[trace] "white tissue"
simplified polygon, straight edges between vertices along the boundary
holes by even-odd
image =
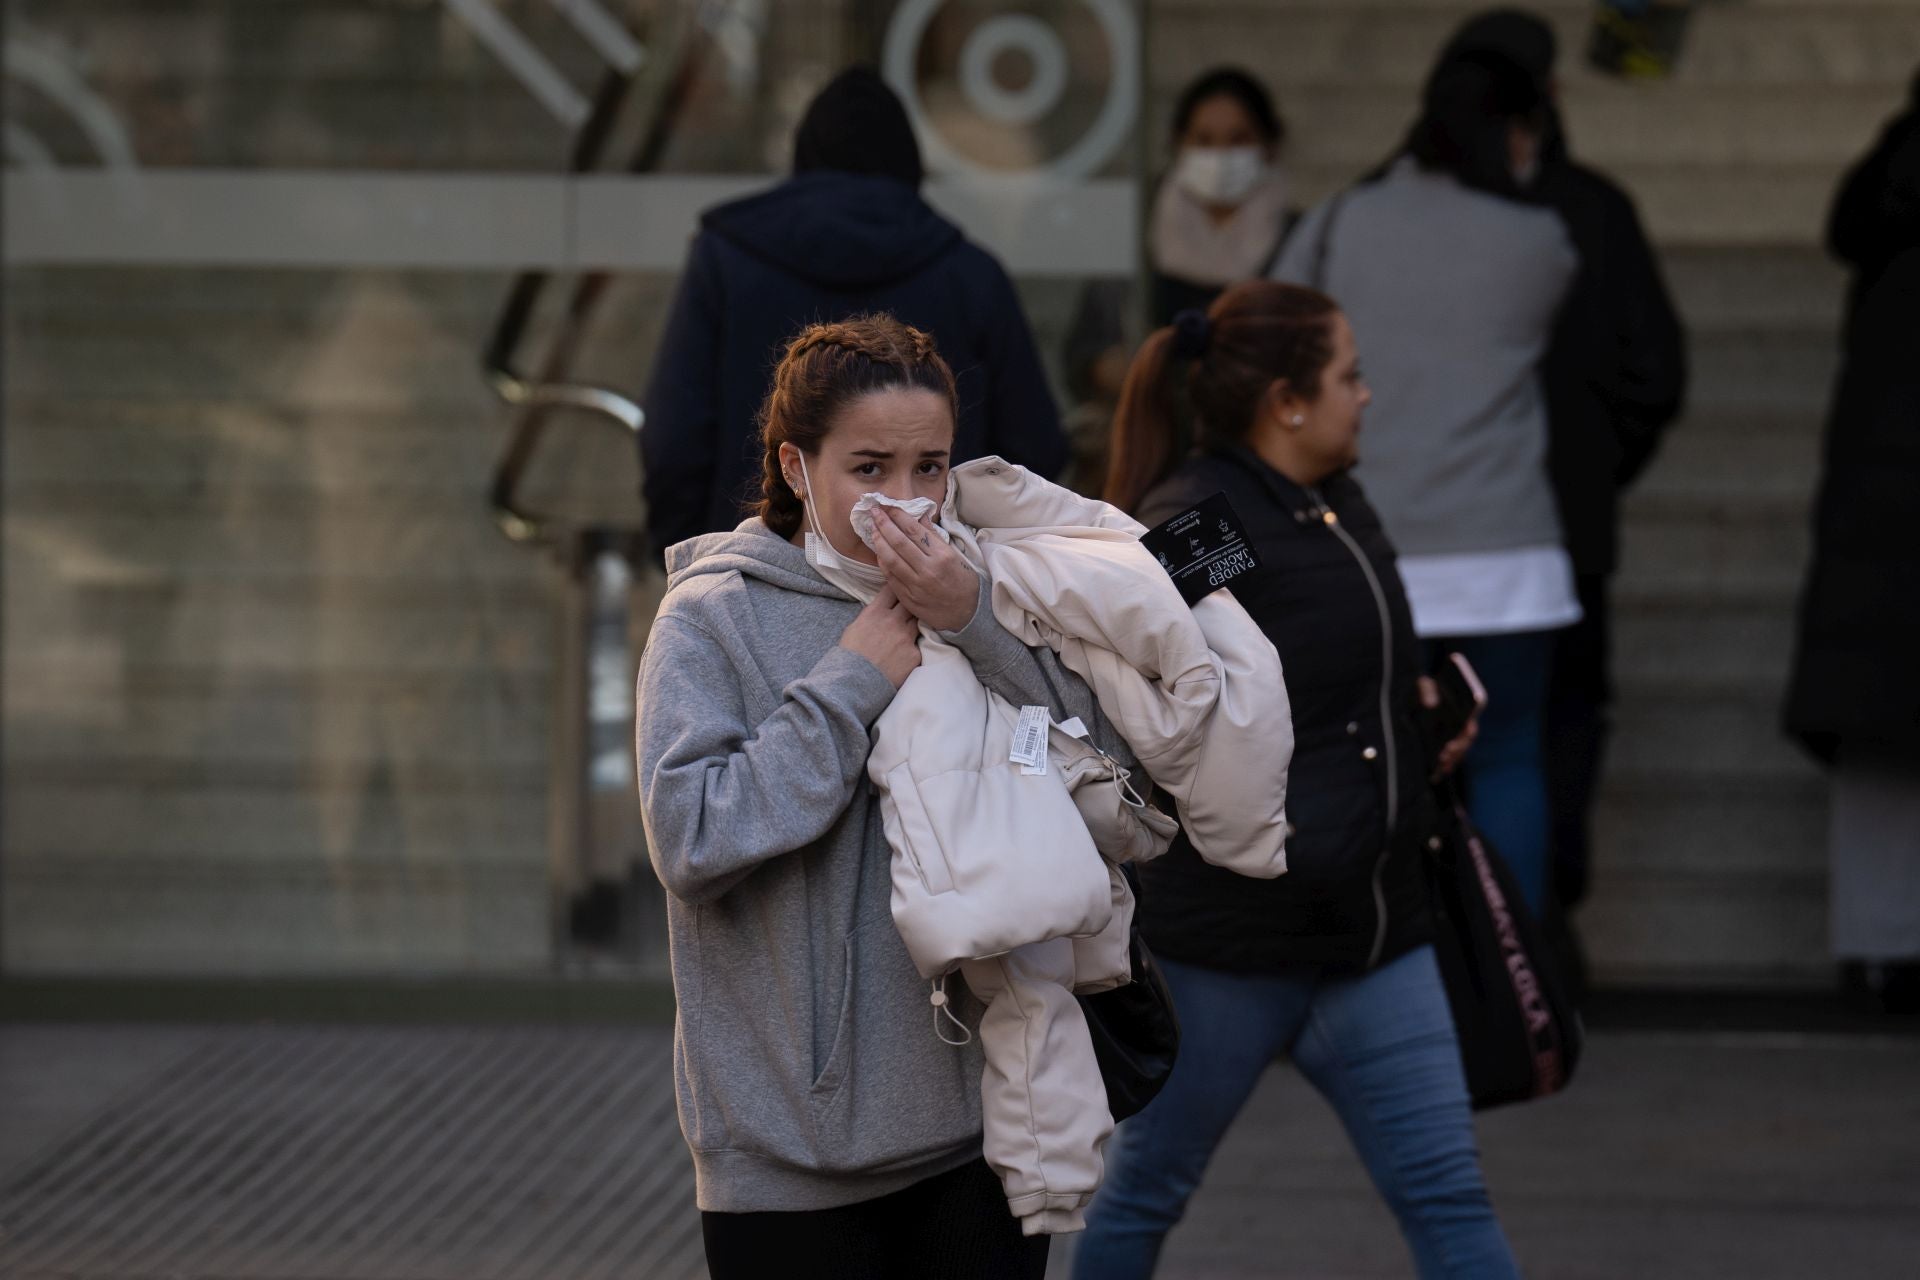
[[[876,540],[875,528],[876,510],[881,507],[889,507],[900,511],[910,519],[917,521],[935,513],[938,505],[932,498],[922,497],[901,501],[876,492],[869,492],[857,500],[850,513],[849,519],[854,532],[870,548],[874,548]],[[948,534],[936,522],[932,530],[945,541]]]

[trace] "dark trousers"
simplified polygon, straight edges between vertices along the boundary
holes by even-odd
[[[1578,575],[1576,583],[1584,614],[1582,621],[1557,633],[1546,715],[1546,757],[1554,895],[1561,909],[1572,910],[1586,895],[1590,875],[1591,819],[1609,733],[1611,704],[1609,576],[1604,574]]]
[[[794,1212],[702,1213],[702,1225],[710,1280],[960,1280],[1042,1280],[1046,1270],[1050,1237],[1025,1237],[1009,1209],[999,1181],[983,1158],[883,1197],[833,1209]]]

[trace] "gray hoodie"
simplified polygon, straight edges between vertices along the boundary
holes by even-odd
[[[929,987],[918,976],[890,916],[890,852],[865,771],[870,728],[896,693],[879,670],[838,643],[861,607],[822,579],[794,546],[753,519],[731,532],[697,538],[668,549],[669,585],[640,664],[636,754],[650,856],[665,887],[677,1012],[675,1070],[681,1124],[694,1158],[701,1209],[730,1212],[827,1208],[877,1198],[981,1155],[979,1046],[950,1046],[936,1034]],[[1117,745],[1084,685],[1045,654],[1031,652],[992,618],[983,589],[975,619],[949,638],[969,657],[982,681],[1012,702],[1052,704],[1057,718],[1080,714],[1110,751]],[[963,1000],[956,1011],[971,1023],[978,1008]]]

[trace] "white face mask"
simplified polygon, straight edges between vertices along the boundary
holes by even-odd
[[[1173,183],[1194,198],[1208,205],[1235,206],[1241,204],[1267,174],[1269,168],[1265,152],[1256,145],[1225,148],[1187,147],[1180,152],[1171,175]]]

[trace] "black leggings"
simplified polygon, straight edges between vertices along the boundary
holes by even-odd
[[[1008,1207],[1000,1183],[983,1158],[881,1198],[825,1210],[788,1212],[701,1213],[710,1280],[997,1280],[1041,1280],[1045,1275],[1050,1237],[1024,1237]]]

